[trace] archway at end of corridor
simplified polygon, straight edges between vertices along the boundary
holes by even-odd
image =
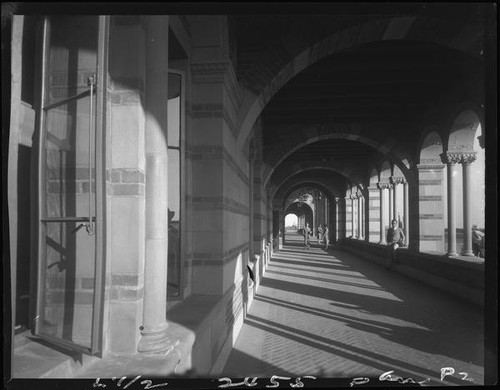
[[[328,214],[330,210],[330,206],[328,196],[320,190],[315,188],[307,188],[301,187],[291,192],[286,198],[284,203],[285,209],[283,224],[283,243],[289,245],[303,245],[305,224],[307,224],[311,230],[311,235],[319,240],[323,240],[323,233],[322,228],[329,223],[330,217]]]

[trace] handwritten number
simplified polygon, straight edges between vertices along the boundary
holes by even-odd
[[[360,377],[358,378],[354,378],[351,382],[349,386],[352,387],[356,385],[360,385],[365,384],[369,382],[369,378],[364,377]]]
[[[144,390],[147,390],[155,388],[162,386],[167,386],[168,384],[169,383],[165,383],[154,385],[152,385],[152,381],[150,380],[144,380],[139,383],[147,386],[144,387]]]
[[[299,387],[300,388],[304,387],[303,381],[302,383],[299,376],[298,378],[295,379],[295,384],[290,383],[290,387],[295,388]]]
[[[276,381],[276,379],[286,380],[290,380],[292,378],[288,377],[282,377],[274,375],[270,378],[270,382],[274,385],[266,385],[267,388],[275,388],[279,387],[279,382]]]
[[[226,377],[222,378],[217,379],[220,381],[226,381],[226,384],[223,384],[218,386],[219,388],[223,388],[230,387],[232,384],[232,380],[230,378]]]
[[[126,385],[125,384],[124,389],[126,389],[135,382],[142,376],[140,375],[138,376],[137,376],[131,381]]]
[[[256,377],[255,376],[249,384],[248,379],[250,378],[246,377],[244,381],[245,385],[250,386],[248,387],[252,387],[258,384],[256,383],[258,382],[256,382],[258,378]]]
[[[117,386],[120,387],[121,387],[122,382],[126,379],[126,376],[124,376],[118,381]]]
[[[94,381],[93,386],[94,388],[99,387],[105,388],[107,386],[104,384],[99,383],[100,379],[101,378],[96,378],[95,383]]]
[[[463,375],[465,376],[461,379],[467,381],[473,382],[475,381],[471,378],[468,378],[468,373],[464,372],[460,372],[457,374],[462,375]]]

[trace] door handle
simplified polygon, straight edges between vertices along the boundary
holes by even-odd
[[[80,224],[72,231],[72,233],[76,233],[78,231],[82,228],[85,227],[88,234],[90,235],[94,235],[95,233],[94,229],[93,228],[93,222],[84,222]]]
[[[89,176],[89,194],[88,217],[89,221],[82,224],[78,228],[77,226],[77,230],[84,226],[90,236],[95,234],[94,223],[92,215],[92,182],[93,178],[92,169],[92,163],[93,135],[93,124],[95,121],[93,117],[94,115],[94,90],[96,86],[96,76],[97,75],[93,74],[88,78],[87,83],[90,88],[89,121],[89,152],[88,156]]]

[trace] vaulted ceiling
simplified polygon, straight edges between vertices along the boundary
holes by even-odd
[[[473,4],[393,3],[357,4],[339,3],[331,6],[323,13],[307,12],[303,14],[273,14],[233,15],[230,19],[236,42],[236,72],[241,85],[258,95],[286,65],[307,48],[332,35],[344,31],[358,34],[367,32],[355,29],[361,24],[370,25],[374,32],[390,31],[393,17],[407,17],[411,19],[404,34],[405,39],[385,39],[350,45],[314,63],[297,74],[275,93],[260,114],[262,133],[263,161],[273,168],[277,160],[283,165],[318,160],[342,160],[347,165],[366,165],[381,157],[379,150],[353,139],[324,139],[318,140],[300,148],[284,159],[279,158],[285,149],[290,150],[290,139],[297,139],[297,145],[303,144],[304,136],[297,136],[298,132],[310,132],[312,139],[319,134],[314,128],[337,126],[364,128],[395,135],[409,144],[416,143],[419,135],[414,132],[415,124],[422,120],[457,83],[473,80],[481,80],[483,65],[480,58],[482,33],[480,9]],[[462,50],[452,48],[458,40],[462,43]],[[356,41],[357,37],[345,35],[342,39]],[[464,26],[472,26],[468,32],[464,35]]]

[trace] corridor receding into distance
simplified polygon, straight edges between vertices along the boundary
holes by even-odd
[[[334,248],[328,252],[313,241],[310,251],[304,249],[303,238],[295,232],[287,232],[287,243],[280,252],[273,254],[223,373],[235,377],[270,377],[274,375],[294,377],[309,375],[326,378],[377,377],[388,371],[405,378],[410,377],[419,382],[429,378],[428,385],[451,384],[483,384],[483,333],[482,316],[479,309],[450,295],[347,253]],[[442,369],[454,368],[455,374],[446,376],[441,382]]]

